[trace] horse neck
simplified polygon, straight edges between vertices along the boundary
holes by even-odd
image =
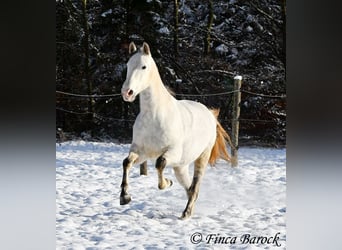
[[[159,112],[163,112],[163,108],[165,108],[169,105],[173,98],[164,85],[160,77],[157,67],[155,65],[156,69],[151,72],[150,86],[140,93],[140,111],[143,112],[151,112],[155,114]]]

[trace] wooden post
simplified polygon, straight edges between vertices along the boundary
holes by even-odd
[[[141,164],[140,165],[140,175],[147,175],[147,161],[146,161]]]
[[[238,146],[239,126],[240,108],[241,96],[241,92],[240,92],[242,81],[242,76],[235,76],[234,79],[234,90],[235,92],[233,98],[233,108],[232,129],[232,145],[233,143],[231,150],[232,161],[231,163],[234,168],[238,165]]]

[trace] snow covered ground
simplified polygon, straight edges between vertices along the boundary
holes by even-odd
[[[109,143],[71,141],[56,145],[56,249],[204,249],[286,249],[286,226],[285,222],[286,206],[286,149],[239,148],[239,167],[233,168],[222,160],[214,167],[208,167],[201,186],[193,217],[184,221],[178,219],[186,205],[186,193],[177,182],[170,167],[165,170],[165,177],[174,180],[174,185],[164,191],[157,188],[157,177],[153,162],[149,162],[149,176],[139,176],[139,165],[130,171],[130,187],[129,192],[132,196],[132,201],[128,205],[119,206],[120,187],[122,175],[122,161],[127,155],[129,145],[120,145]]]

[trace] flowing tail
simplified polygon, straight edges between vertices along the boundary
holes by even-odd
[[[229,143],[232,148],[232,143],[229,135],[228,134],[221,125],[217,119],[220,111],[219,109],[211,109],[211,111],[214,115],[216,119],[217,123],[216,134],[216,140],[211,152],[211,154],[209,159],[209,163],[212,167],[220,157],[221,158],[229,162],[233,161],[232,160],[227,150],[227,142]]]

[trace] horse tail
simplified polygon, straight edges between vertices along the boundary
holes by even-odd
[[[219,109],[211,109],[211,111],[214,115],[216,119],[216,138],[214,146],[213,146],[209,160],[209,163],[212,167],[220,157],[221,158],[229,162],[231,162],[231,158],[227,150],[227,141],[232,147],[232,143],[230,137],[219,122],[218,120],[218,116],[220,111]]]

